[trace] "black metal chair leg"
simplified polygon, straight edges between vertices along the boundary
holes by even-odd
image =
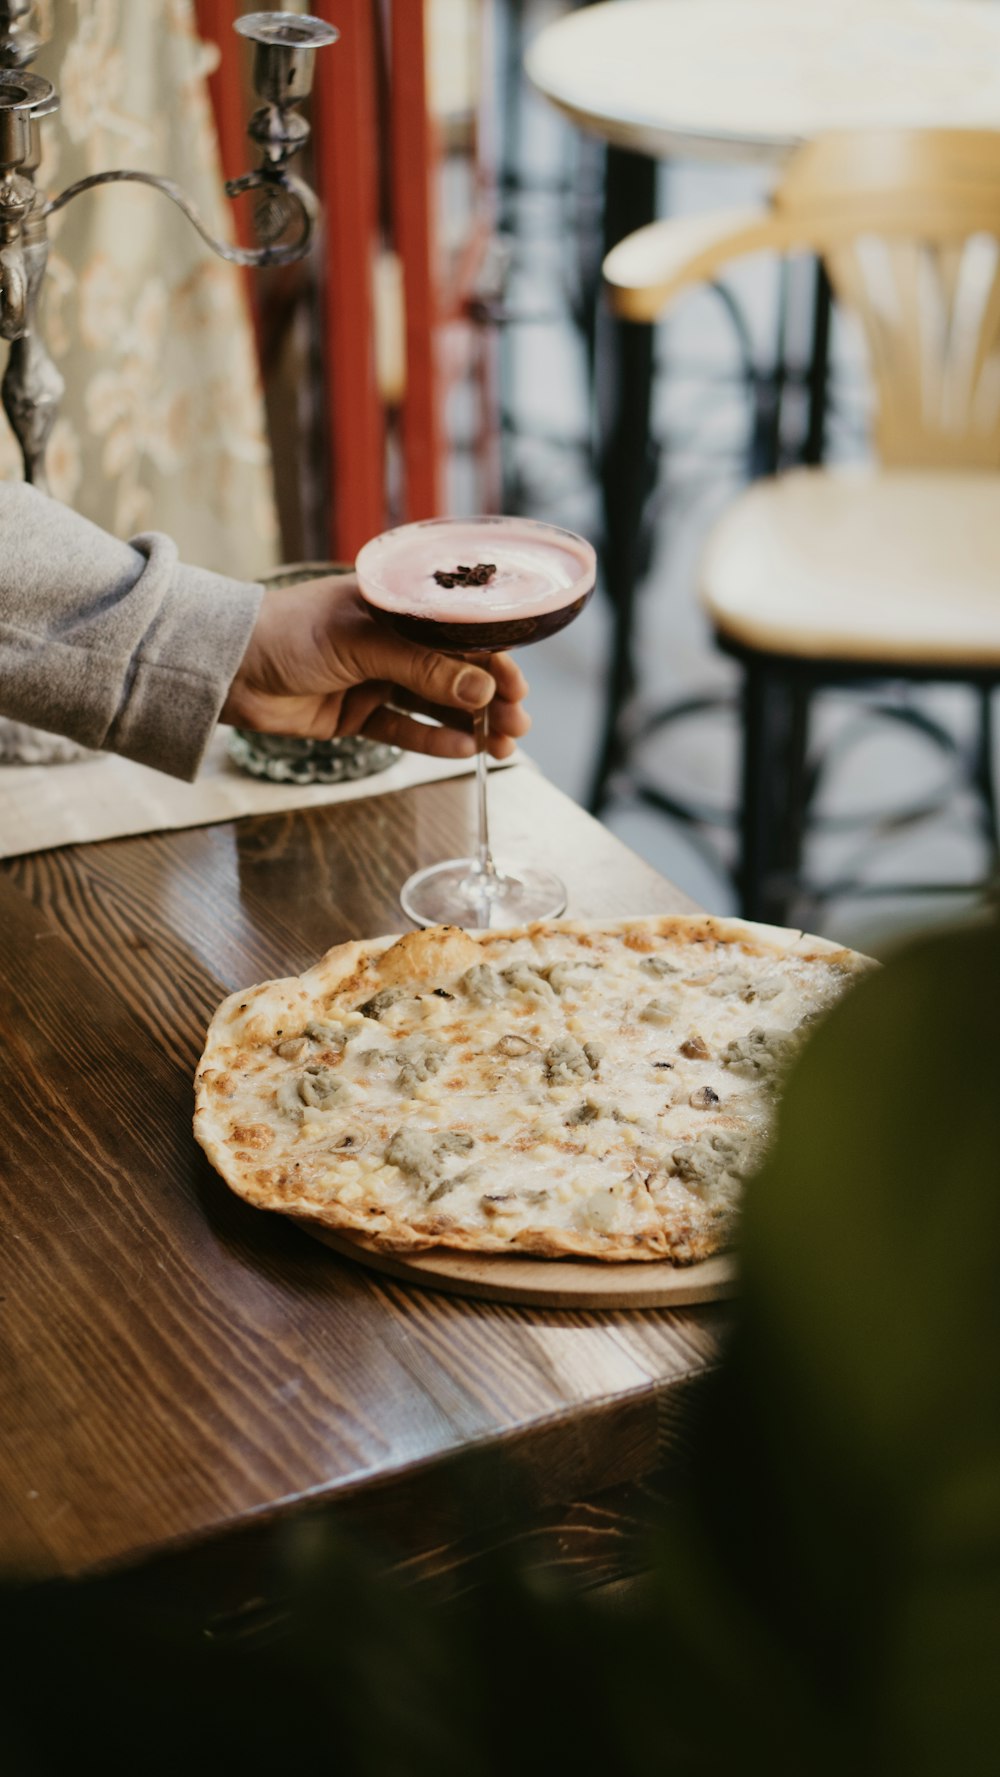
[[[747,661],[743,694],[743,752],[740,851],[736,874],[742,916],[775,924],[784,923],[795,891],[800,864],[805,814],[806,758],[809,706],[809,692],[769,662]]]
[[[605,570],[605,581],[612,606],[612,635],[610,657],[605,671],[603,721],[598,753],[593,772],[587,803],[589,811],[598,818],[608,803],[612,779],[626,762],[629,750],[625,719],[636,685],[633,638],[635,599],[635,577],[622,564],[616,572],[609,562]]]
[[[628,747],[623,720],[636,683],[633,630],[637,586],[649,552],[644,524],[648,495],[654,480],[654,453],[650,432],[654,331],[650,326],[617,321],[604,312],[599,318],[601,345],[598,354],[597,420],[599,461],[604,524],[603,549],[604,588],[611,606],[613,626],[612,654],[606,678],[603,729],[587,806],[598,815],[606,805],[610,780],[626,759]],[[645,157],[614,149],[608,153],[605,195],[605,242],[609,247],[655,214],[656,165]]]
[[[629,748],[625,722],[637,681],[634,630],[638,588],[642,569],[644,544],[641,536],[646,495],[650,481],[647,452],[648,398],[651,361],[644,373],[634,362],[630,365],[629,380],[636,407],[646,405],[646,415],[633,413],[635,429],[628,422],[627,414],[615,431],[602,473],[605,522],[603,561],[604,588],[610,605],[612,632],[610,656],[605,671],[602,731],[588,801],[590,812],[599,816],[607,802],[611,779],[627,760]],[[628,343],[635,355],[651,347],[651,328],[631,328],[634,339]]]
[[[770,757],[768,707],[769,696],[768,675],[762,666],[748,662],[745,668],[742,702],[743,730],[742,789],[740,817],[740,852],[737,868],[737,883],[742,915],[747,918],[764,918],[764,886],[770,866],[772,761]]]
[[[1000,805],[995,768],[995,731],[992,687],[979,687],[979,718],[977,742],[973,766],[973,780],[981,800],[983,830],[988,849],[987,875],[993,878],[1000,877]]]
[[[789,263],[783,259],[779,267],[779,285],[774,360],[769,371],[758,373],[755,379],[753,413],[748,453],[748,479],[752,481],[777,475],[782,459],[782,412],[785,388],[788,376],[787,355],[787,336],[789,289]]]
[[[807,378],[808,396],[808,412],[807,429],[800,460],[806,465],[817,466],[824,460],[830,369],[829,359],[832,306],[832,291],[829,278],[822,260],[816,260],[815,276],[812,339]]]
[[[777,801],[779,813],[776,853],[776,875],[770,898],[770,918],[777,924],[788,923],[793,905],[802,891],[804,844],[809,805],[809,781],[808,757],[812,688],[805,680],[795,679],[786,685],[786,725],[784,735],[784,758],[775,758],[775,769],[779,776]]]

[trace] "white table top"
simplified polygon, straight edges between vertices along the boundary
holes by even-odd
[[[531,82],[579,125],[617,146],[659,157],[673,154],[780,161],[798,142],[834,128],[933,127],[1000,127],[1000,4],[995,0],[609,0],[566,15],[543,30],[530,45],[525,64]]]

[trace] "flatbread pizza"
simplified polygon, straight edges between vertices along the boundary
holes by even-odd
[[[440,1246],[469,1253],[693,1263],[727,1248],[744,1181],[764,1151],[782,1072],[812,1024],[871,962],[824,939],[733,920],[672,916],[603,923],[554,920],[513,931],[470,934],[451,926],[336,947],[300,977],[263,983],[224,1000],[212,1021],[196,1082],[195,1134],[222,1178],[247,1201],[407,1254]]]

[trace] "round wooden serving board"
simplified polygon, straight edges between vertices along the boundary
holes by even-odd
[[[684,1268],[660,1261],[639,1261],[632,1263],[524,1258],[502,1255],[470,1256],[441,1248],[409,1256],[384,1250],[363,1236],[334,1231],[305,1217],[292,1217],[302,1229],[343,1256],[408,1283],[462,1295],[530,1306],[613,1310],[687,1306],[728,1297],[737,1289],[735,1259],[726,1253]]]

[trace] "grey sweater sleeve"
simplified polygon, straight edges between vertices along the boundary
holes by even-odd
[[[174,543],[154,532],[124,543],[24,483],[0,482],[0,714],[55,732],[87,746],[117,752],[181,778],[194,778],[254,625],[263,589],[179,563]]]

